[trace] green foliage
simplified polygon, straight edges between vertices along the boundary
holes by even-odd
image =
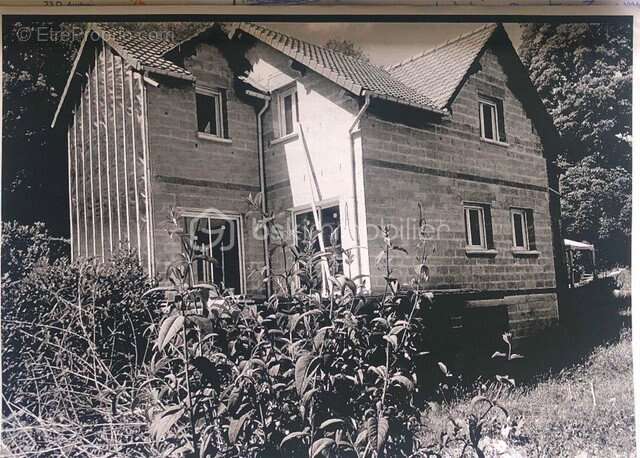
[[[599,164],[630,166],[631,156],[631,97],[632,31],[631,22],[624,23],[580,24],[552,24],[540,23],[524,25],[520,54],[529,71],[531,79],[569,148],[568,160],[575,162],[595,154]]]
[[[572,24],[550,24],[539,23],[524,25],[520,54],[529,71],[531,79],[564,140],[567,151],[560,155],[561,181],[562,226],[567,237],[579,240],[587,240],[596,244],[601,262],[605,266],[630,263],[631,161],[631,100],[632,28],[630,23]]]
[[[33,225],[21,225],[14,221],[2,223],[1,256],[0,267],[2,271],[3,293],[8,293],[16,282],[22,280],[27,274],[35,269],[37,265],[48,264],[50,256],[49,235],[43,223],[37,223]]]
[[[364,61],[369,62],[369,58],[363,49],[351,41],[347,40],[330,39],[323,45],[327,48],[346,55],[357,58]]]
[[[389,293],[377,298],[361,296],[353,281],[329,269],[326,297],[322,297],[317,277],[322,275],[335,253],[288,247],[296,257],[298,288],[291,280],[291,295],[273,297],[261,304],[246,303],[211,286],[192,284],[191,267],[195,252],[190,248],[187,234],[174,231],[183,240],[186,254],[170,268],[170,290],[169,313],[155,329],[155,353],[149,365],[149,398],[153,399],[151,432],[165,454],[182,452],[198,456],[367,456],[407,456],[419,448],[415,435],[418,429],[418,411],[413,402],[417,387],[416,364],[420,357],[419,347],[422,325],[419,310],[431,296],[420,287],[421,279],[417,277],[411,292],[401,294],[394,285],[389,287]],[[311,231],[305,246],[314,246],[320,232]],[[384,251],[393,249],[389,243]]]
[[[138,441],[145,433],[143,412],[132,407],[140,400],[137,391],[140,382],[139,371],[148,354],[146,330],[158,317],[157,312],[147,307],[154,299],[143,300],[141,295],[152,286],[133,253],[123,250],[110,261],[87,260],[71,263],[65,258],[49,261],[46,232],[41,225],[31,227],[6,225],[3,240],[3,265],[9,269],[3,273],[2,293],[3,407],[6,423],[15,429],[14,433],[3,437],[6,447],[18,452],[49,450],[55,454],[66,454],[69,448],[79,450],[89,445],[88,454],[120,447],[112,438],[117,437],[121,442]],[[132,455],[140,447],[134,446],[126,451]]]
[[[631,198],[632,180],[631,173],[621,167],[611,168],[599,166],[593,158],[587,158],[568,168],[561,178],[563,228],[567,237],[577,240],[597,241],[597,263],[606,266],[619,264],[630,265],[630,255],[629,244],[631,233],[631,219],[632,203]]]

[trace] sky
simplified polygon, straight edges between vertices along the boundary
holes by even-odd
[[[364,50],[374,64],[384,66],[399,62],[458,36],[483,26],[483,23],[267,23],[266,26],[309,42],[321,45],[325,44],[329,39],[348,40],[353,42]],[[520,24],[503,24],[517,51],[521,41]]]

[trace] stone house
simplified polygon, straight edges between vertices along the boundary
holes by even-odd
[[[404,284],[414,273],[415,258],[411,252],[418,239],[418,201],[432,232],[429,287],[440,296],[457,299],[466,309],[500,307],[517,338],[558,321],[558,291],[562,270],[556,171],[551,162],[559,146],[558,135],[501,24],[490,24],[386,69],[254,24],[213,24],[180,44],[133,32],[119,24],[94,24],[84,38],[53,123],[68,134],[70,219],[73,257],[109,256],[124,241],[136,250],[150,273],[161,276],[180,253],[180,243],[168,235],[166,221],[173,210],[198,248],[218,261],[215,266],[196,265],[199,280],[216,282],[243,294],[265,294],[262,277],[249,274],[269,263],[279,267],[247,206],[247,196],[262,192],[266,209],[275,213],[281,226],[297,234],[301,225],[322,224],[325,245],[334,229],[342,248],[352,256],[339,267],[373,293],[384,287],[384,275],[375,264],[383,243],[378,226],[390,225],[393,238],[411,254],[394,253],[395,275]]]

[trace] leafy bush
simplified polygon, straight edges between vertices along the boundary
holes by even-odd
[[[142,300],[143,293],[153,286],[144,273],[134,254],[125,250],[117,253],[111,261],[87,260],[72,263],[63,258],[49,263],[46,233],[41,225],[31,228],[12,225],[19,237],[3,237],[3,266],[16,267],[3,274],[3,313],[2,328],[3,350],[3,407],[6,420],[4,443],[11,450],[23,452],[48,450],[55,454],[65,454],[72,450],[90,455],[102,450],[111,450],[123,442],[139,442],[146,429],[143,411],[133,408],[139,399],[136,391],[142,379],[138,375],[143,362],[148,359],[146,330],[159,316],[149,306],[153,300]],[[135,445],[127,453],[136,451]]]
[[[285,274],[268,272],[284,280],[293,294],[286,297],[273,296],[263,304],[248,304],[210,285],[192,284],[191,268],[195,255],[186,234],[175,231],[174,235],[181,237],[186,255],[169,268],[171,286],[162,290],[171,292],[173,299],[166,304],[170,311],[156,329],[155,353],[149,366],[149,398],[155,399],[151,432],[166,454],[186,453],[196,456],[328,456],[408,456],[419,447],[416,437],[419,413],[412,399],[417,390],[415,365],[420,356],[418,345],[422,326],[419,312],[421,304],[431,296],[421,288],[429,273],[423,261],[417,266],[414,288],[406,294],[399,292],[388,261],[390,251],[397,248],[385,237],[386,247],[380,258],[389,283],[387,293],[377,298],[361,296],[353,280],[332,272],[330,258],[339,248],[334,246],[322,254],[314,250],[320,231],[310,230],[303,247],[284,246],[284,254],[293,258],[299,283]],[[318,277],[324,273],[328,281],[329,296],[323,298]],[[271,215],[263,215],[267,225]],[[424,253],[419,259],[426,262]]]

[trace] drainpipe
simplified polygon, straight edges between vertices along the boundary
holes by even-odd
[[[356,162],[354,141],[353,134],[355,133],[355,129],[367,108],[369,107],[370,101],[370,95],[365,93],[365,100],[363,105],[358,113],[349,129],[349,138],[351,154],[352,178],[352,186],[354,213],[354,218],[356,230],[356,248],[358,251],[357,262],[359,275],[362,275],[362,259],[359,218],[358,205],[356,167]]]
[[[247,89],[246,94],[264,101],[264,105],[258,113],[257,118],[258,151],[259,157],[259,176],[261,197],[261,209],[264,215],[267,210],[266,195],[266,182],[265,169],[262,120],[262,118],[269,106],[271,98],[268,96]],[[263,243],[265,265],[267,272],[271,273],[270,264],[268,242],[268,234],[265,232]],[[267,288],[267,297],[270,297],[272,293],[271,283],[269,280],[266,284]]]

